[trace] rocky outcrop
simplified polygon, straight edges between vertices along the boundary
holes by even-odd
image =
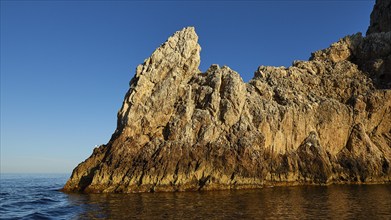
[[[374,33],[386,32],[390,32],[391,30],[391,0],[376,0],[376,3],[373,10],[371,14],[370,26],[367,31],[367,35]]]
[[[118,115],[117,129],[108,144],[96,148],[91,156],[76,167],[64,188],[65,191],[95,192],[135,192],[200,190],[254,188],[270,185],[322,184],[341,183],[391,183],[391,82],[390,78],[391,32],[375,32],[364,37],[360,34],[345,37],[325,50],[314,52],[309,61],[295,61],[290,68],[260,66],[250,82],[244,83],[240,75],[228,67],[213,65],[204,73],[199,71],[200,49],[194,28],[190,27],[177,32],[163,44],[142,64],[138,66]]]

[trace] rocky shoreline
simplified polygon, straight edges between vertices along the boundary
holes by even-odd
[[[189,27],[175,33],[138,67],[118,115],[117,128],[109,142],[95,149],[89,158],[77,166],[63,189],[67,192],[87,192],[91,193],[114,192],[128,193],[134,192],[182,191],[257,188],[273,185],[334,184],[356,184],[391,183],[391,24],[389,20],[391,13],[391,0],[377,0],[371,16],[371,24],[365,37],[360,34],[345,37],[326,49],[314,52],[309,61],[296,61],[289,68],[281,67],[260,66],[249,83],[244,83],[239,74],[226,66],[213,65],[203,74],[199,69],[201,48],[194,27]]]

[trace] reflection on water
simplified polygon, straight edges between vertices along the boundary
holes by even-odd
[[[356,219],[391,219],[391,185],[336,185],[334,186],[311,186],[266,188],[254,190],[200,192],[170,193],[113,194],[98,194],[88,195],[72,194],[68,195],[69,201],[72,205],[84,208],[78,218],[85,219],[103,218],[118,219],[231,219],[282,219]]]

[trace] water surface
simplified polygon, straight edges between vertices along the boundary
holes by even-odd
[[[32,175],[1,174],[0,183],[0,218],[5,219],[19,218],[30,219],[282,219],[391,219],[391,185],[344,185],[322,186],[278,187],[249,190],[202,192],[168,193],[113,194],[67,194],[57,191],[63,186],[69,175],[59,174]]]

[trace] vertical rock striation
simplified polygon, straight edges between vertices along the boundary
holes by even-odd
[[[205,73],[199,72],[200,48],[194,28],[190,27],[177,32],[158,48],[143,64],[138,66],[118,115],[117,128],[108,144],[95,148],[90,157],[75,168],[70,178],[64,187],[64,191],[95,192],[130,192],[173,191],[254,188],[270,185],[324,184],[339,183],[391,183],[391,34],[388,21],[390,1],[377,1],[366,38],[359,34],[348,36],[333,44],[329,48],[313,53],[309,61],[295,61],[291,67],[278,67],[260,66],[249,83],[244,83],[239,74],[225,66],[212,65]]]

